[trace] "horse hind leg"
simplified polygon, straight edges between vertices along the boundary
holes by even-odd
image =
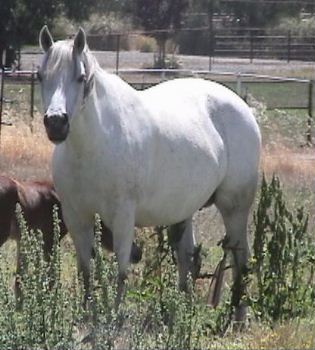
[[[233,277],[232,300],[232,306],[234,309],[234,320],[238,322],[246,320],[246,305],[242,298],[246,293],[246,287],[244,279],[244,274],[246,273],[249,254],[249,250],[247,234],[247,227],[250,208],[253,200],[255,191],[247,188],[245,191],[231,195],[221,192],[217,192],[216,195],[215,203],[222,216],[226,231],[226,235],[222,245],[224,250],[228,253],[232,255]]]
[[[179,279],[178,280],[179,289],[185,291],[188,289],[187,280],[190,271],[194,280],[197,276],[200,269],[200,265],[199,254],[196,254],[196,245],[193,230],[192,217],[184,221],[170,226],[169,231],[169,240],[172,247],[175,251],[177,260],[178,270]]]

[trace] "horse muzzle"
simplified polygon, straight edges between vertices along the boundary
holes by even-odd
[[[44,123],[46,130],[47,135],[50,141],[56,144],[63,142],[66,138],[69,132],[70,127],[68,114],[64,113],[62,114],[57,114],[51,115],[45,114],[44,119]]]

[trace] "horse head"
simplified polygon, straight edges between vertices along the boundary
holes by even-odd
[[[55,43],[46,25],[40,30],[39,41],[40,45],[44,52],[44,55],[41,66],[38,71],[38,80],[40,81],[42,98],[44,111],[44,123],[48,138],[53,142],[57,144],[63,142],[68,136],[72,119],[79,111],[85,98],[88,94],[91,88],[93,79],[93,65],[92,56],[87,54],[88,50],[86,42],[86,36],[84,30],[80,28],[73,40],[57,41]]]

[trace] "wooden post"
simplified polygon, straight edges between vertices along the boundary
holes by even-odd
[[[209,71],[211,71],[212,67],[212,62],[214,54],[214,38],[213,19],[213,2],[211,1],[208,6],[208,17],[209,35],[209,45],[208,49],[209,61]]]
[[[118,74],[119,70],[119,62],[120,46],[120,34],[117,34],[116,41],[116,74]]]
[[[287,62],[289,63],[291,59],[291,32],[289,31],[288,30],[287,46]]]
[[[254,46],[253,48],[254,42],[254,35],[252,31],[250,31],[250,63],[254,62],[253,61],[254,55]]]
[[[308,115],[307,124],[306,139],[306,143],[308,146],[312,146],[313,145],[312,136],[312,132],[313,114],[313,82],[311,79],[309,83],[308,96]]]
[[[4,85],[5,74],[4,67],[1,67],[1,78],[0,95],[0,144],[1,142],[1,135],[2,119],[3,103],[4,97],[3,99]]]
[[[32,130],[32,125],[34,118],[34,97],[35,79],[35,75],[34,68],[32,69],[31,80],[31,93],[30,108],[31,124],[31,128]]]
[[[241,78],[242,78],[240,73],[238,73],[237,76],[237,80],[236,91],[238,95],[242,97],[242,83]]]

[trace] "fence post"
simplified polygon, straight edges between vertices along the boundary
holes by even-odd
[[[3,103],[4,97],[3,99],[4,86],[4,82],[5,74],[4,67],[1,67],[1,78],[0,95],[0,144],[1,142],[1,135],[2,119]]]
[[[32,68],[31,79],[31,94],[30,107],[31,125],[31,131],[32,129],[33,122],[34,118],[34,98],[35,80],[35,76],[34,67]]]
[[[314,82],[311,80],[309,81],[308,98],[308,115],[307,124],[306,139],[306,143],[308,146],[312,146],[313,145],[312,138],[312,132],[313,114],[313,86]]]
[[[212,67],[212,62],[214,54],[214,41],[215,39],[213,27],[213,5],[212,0],[209,4],[208,13],[208,20],[209,36],[208,41],[209,39],[209,48],[208,46],[209,53],[208,51],[209,59],[209,71],[211,71]]]
[[[116,39],[116,74],[118,74],[119,68],[119,62],[120,46],[120,34],[117,34]]]
[[[237,80],[236,91],[239,96],[241,96],[242,90],[242,86],[241,75],[239,72],[236,77],[237,77]]]
[[[289,63],[291,59],[291,32],[289,29],[288,33],[287,46],[287,62]]]
[[[254,35],[252,31],[250,31],[250,63],[254,62],[253,61],[254,55],[254,47],[253,49],[254,41]]]

